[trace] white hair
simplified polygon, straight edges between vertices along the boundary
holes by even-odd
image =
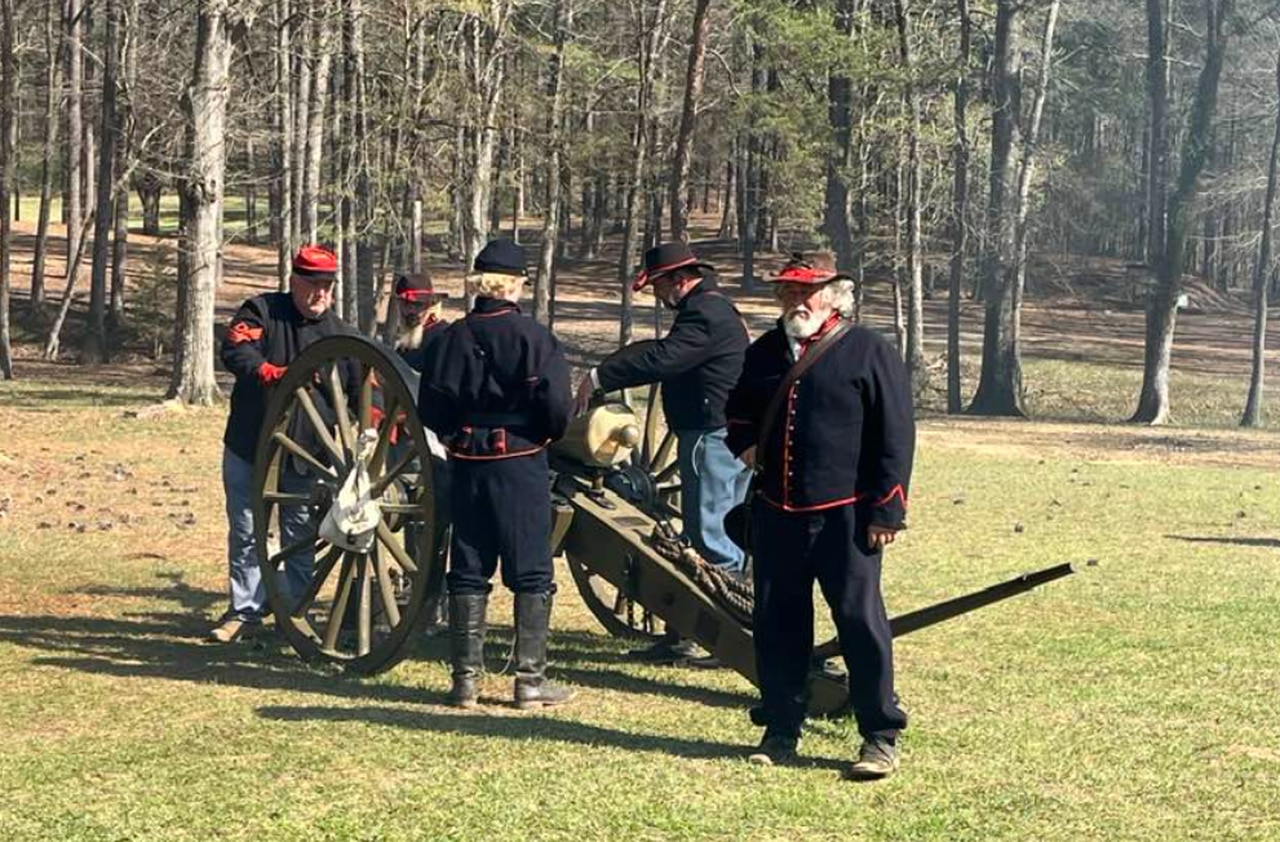
[[[475,295],[500,299],[512,298],[523,280],[522,276],[488,272],[484,272],[475,277],[474,282],[470,286]]]
[[[835,310],[844,318],[848,319],[853,317],[854,311],[854,286],[853,281],[845,279],[837,279],[827,284],[824,288],[827,298]]]

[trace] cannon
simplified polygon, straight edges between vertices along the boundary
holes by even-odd
[[[427,599],[442,589],[447,541],[439,513],[433,440],[417,418],[417,377],[398,357],[364,336],[332,336],[310,346],[292,363],[270,397],[255,464],[254,509],[259,562],[275,623],[303,659],[334,664],[363,675],[385,670],[405,655]],[[726,665],[756,684],[749,585],[725,576],[669,537],[678,532],[680,489],[673,434],[665,428],[658,389],[648,389],[642,419],[634,407],[642,401],[610,398],[574,421],[565,437],[551,448],[554,551],[562,554],[586,607],[610,635],[645,640],[658,636],[660,622],[703,645]],[[1059,564],[891,619],[894,636],[911,632],[1024,592],[1074,572],[1071,564]],[[826,661],[840,652],[837,640],[817,645],[809,687],[811,715],[832,714],[848,704],[845,676]],[[282,512],[304,505],[311,513],[312,533],[285,547],[274,541]],[[289,586],[286,560],[301,548],[315,550],[313,574],[301,594]],[[305,494],[282,482],[282,468],[289,463],[314,478]]]

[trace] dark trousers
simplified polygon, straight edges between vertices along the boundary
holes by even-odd
[[[834,619],[848,673],[850,698],[862,736],[894,739],[907,723],[906,714],[898,707],[894,690],[891,633],[880,589],[881,553],[871,552],[866,542],[866,517],[859,517],[853,504],[813,513],[789,513],[776,509],[757,497],[752,508],[752,537],[754,557],[754,643],[765,718],[770,732],[797,737],[806,709],[806,684],[814,638],[813,584],[816,578]]]
[[[453,528],[450,563],[447,581],[449,593],[455,595],[484,594],[491,590],[490,580],[498,568],[500,558],[502,583],[514,593],[545,593],[553,590],[553,574],[550,542],[551,520],[550,478],[546,453],[490,460],[452,460],[451,501]]]

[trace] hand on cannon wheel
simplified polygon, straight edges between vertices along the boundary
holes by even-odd
[[[589,370],[579,381],[575,394],[572,413],[574,417],[580,416],[587,410],[592,396],[596,390],[596,386]]]

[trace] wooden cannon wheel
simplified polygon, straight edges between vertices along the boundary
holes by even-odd
[[[407,652],[406,642],[429,591],[437,591],[443,579],[443,562],[436,552],[431,467],[426,434],[418,418],[410,373],[400,360],[366,337],[347,335],[326,338],[306,348],[271,392],[255,465],[253,505],[256,543],[262,578],[276,624],[292,646],[307,660],[335,663],[360,674],[388,669]],[[366,496],[377,503],[375,526],[364,531],[360,541],[337,538],[345,547],[321,537],[320,527],[342,489],[360,467],[367,473]],[[283,547],[273,547],[272,535],[281,535],[281,517],[295,512],[305,506],[311,518],[304,534]],[[314,551],[314,566],[293,576],[301,593],[291,592],[286,560],[299,551]],[[304,469],[309,480],[299,489],[295,470],[289,483],[281,481],[285,464]]]

